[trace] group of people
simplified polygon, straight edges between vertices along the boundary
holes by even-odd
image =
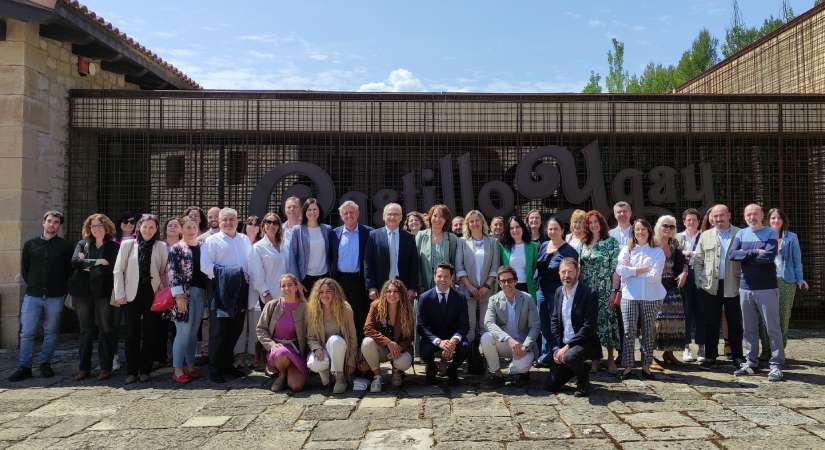
[[[116,368],[119,324],[126,318],[126,383],[144,382],[166,355],[171,330],[173,381],[184,384],[201,377],[195,365],[198,352],[208,355],[209,379],[218,383],[247,373],[240,361],[260,365],[273,379],[271,390],[301,390],[311,372],[335,393],[345,392],[355,374],[367,374],[370,392],[383,390],[381,363],[390,362],[392,386],[401,386],[416,355],[424,362],[427,384],[443,376],[453,385],[465,360],[469,373],[486,374],[486,386],[523,382],[533,366],[550,368],[543,386],[554,393],[576,377],[576,395],[588,395],[590,374],[605,369],[621,380],[635,376],[635,339],[641,341],[641,378],[651,379],[663,366],[695,361],[707,369],[715,364],[722,331],[737,375],[754,374],[763,359],[770,365],[769,380],[781,380],[788,323],[796,289],[808,287],[803,278],[799,242],[781,209],[769,210],[767,227],[762,207],[754,203],[744,208],[745,229],[732,226],[729,208],[719,203],[703,215],[693,208],[682,213],[683,232],[677,233],[677,220],[664,214],[653,225],[644,218],[634,218],[629,203],[619,202],[612,208],[617,226],[611,229],[601,211],[573,211],[567,236],[560,220],[533,209],[525,216],[485,218],[477,209],[455,218],[447,205],[434,205],[424,214],[412,211],[403,216],[401,206],[392,202],[383,208],[383,226],[375,229],[359,223],[359,205],[347,200],[338,209],[342,224],[335,228],[321,222],[326,213],[316,199],[289,197],[284,203],[285,221],[275,212],[241,222],[234,208],[192,208],[162,224],[154,214],[124,215],[117,226],[104,214],[92,214],[82,223],[82,239],[72,246],[58,235],[64,218],[55,210],[43,214],[43,234],[23,245],[21,274],[27,286],[21,309],[20,357],[11,382],[32,376],[33,343],[42,318],[44,338],[39,360],[41,376],[54,376],[50,363],[57,339],[64,298],[68,291],[81,328],[77,381],[91,376],[92,346],[97,337],[100,380],[108,379]],[[157,310],[165,294],[172,297],[171,307]],[[690,342],[699,345],[695,357]]]

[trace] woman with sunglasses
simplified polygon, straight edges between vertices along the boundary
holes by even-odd
[[[656,318],[656,349],[664,352],[662,359],[666,362],[676,364],[680,362],[674,355],[673,351],[682,351],[687,341],[685,330],[685,312],[683,299],[681,291],[687,281],[688,271],[688,265],[681,246],[676,236],[676,219],[669,215],[663,215],[657,221],[654,229],[655,237],[655,245],[663,251],[665,258],[665,263],[663,268],[661,282],[666,290],[666,295],[658,311]],[[664,370],[655,358],[651,364],[651,370]]]
[[[283,232],[281,219],[276,213],[270,212],[265,215],[262,222],[263,236],[253,247],[249,263],[251,289],[255,294],[254,304],[250,303],[247,315],[245,328],[238,342],[244,341],[245,336],[246,351],[255,355],[255,365],[265,363],[265,355],[259,345],[255,345],[257,338],[255,330],[259,321],[262,309],[267,303],[281,296],[281,276],[286,273],[286,251],[283,247]],[[239,348],[236,346],[236,354]]]

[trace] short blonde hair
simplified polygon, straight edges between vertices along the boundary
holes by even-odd
[[[663,215],[658,218],[654,227],[654,237],[653,242],[657,245],[662,245],[662,241],[661,237],[662,225],[668,224],[676,225],[676,220],[674,216],[670,215]]]
[[[486,237],[489,233],[489,227],[487,223],[486,219],[483,214],[478,210],[471,210],[465,215],[463,224],[462,228],[462,232],[463,238],[469,240],[472,236],[471,232],[469,228],[469,221],[472,216],[477,216],[481,219],[482,225],[482,235]]]

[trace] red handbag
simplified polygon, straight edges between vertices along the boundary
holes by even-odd
[[[164,288],[157,291],[154,296],[153,302],[150,308],[151,312],[162,313],[170,310],[174,305],[174,299],[172,295],[171,288]]]

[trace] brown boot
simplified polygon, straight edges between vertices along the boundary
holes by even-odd
[[[74,376],[74,380],[77,381],[81,381],[89,377],[89,371],[81,370]]]
[[[100,371],[97,378],[98,381],[103,381],[109,379],[111,376],[111,371],[101,370]]]

